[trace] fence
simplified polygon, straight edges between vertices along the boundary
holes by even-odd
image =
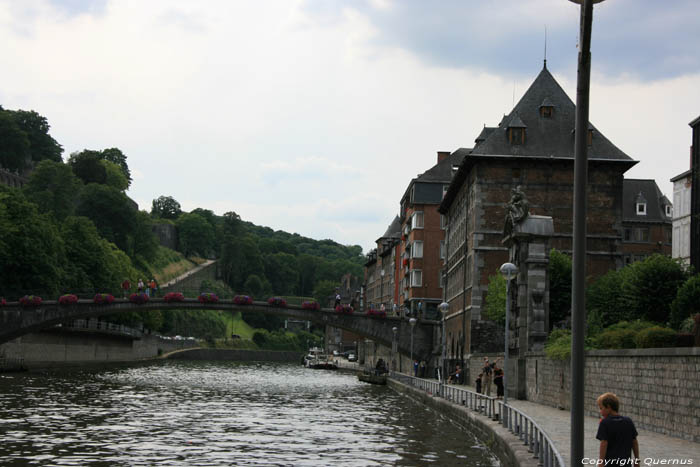
[[[98,331],[101,333],[128,336],[139,339],[143,336],[143,332],[140,330],[125,326],[124,325],[111,323],[93,318],[91,319],[78,319],[54,326],[54,327],[78,331]]]
[[[501,400],[452,385],[446,385],[438,381],[419,378],[396,372],[391,372],[391,378],[456,404],[464,406],[492,420],[497,420],[514,435],[518,437],[543,467],[565,467],[564,461],[551,440],[541,427],[527,415],[511,406],[504,404]]]

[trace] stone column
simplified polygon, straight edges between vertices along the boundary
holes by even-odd
[[[530,215],[515,225],[502,242],[509,247],[511,261],[519,268],[515,286],[511,288],[511,308],[509,339],[509,355],[513,357],[508,373],[515,378],[509,378],[510,391],[515,393],[520,400],[526,398],[525,352],[543,350],[549,327],[549,281],[547,270],[549,260],[550,240],[553,233],[553,222],[551,217]]]

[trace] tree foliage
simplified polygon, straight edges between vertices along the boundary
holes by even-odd
[[[72,153],[68,159],[68,163],[77,177],[82,180],[85,184],[93,183],[102,184],[106,183],[107,177],[107,171],[101,159],[98,151],[85,150],[78,153]]]
[[[13,171],[21,172],[28,167],[31,159],[29,140],[25,132],[22,131],[10,114],[6,111],[0,111],[0,166],[6,169]]]
[[[56,162],[49,160],[45,160],[38,163],[23,190],[28,200],[36,204],[40,212],[50,214],[57,220],[62,220],[73,214],[82,185],[69,166],[61,162]]]
[[[158,218],[169,219],[173,220],[178,218],[182,212],[180,203],[170,196],[161,196],[152,201],[151,216]]]
[[[50,126],[46,118],[34,111],[15,110],[17,111],[6,110],[6,112],[14,119],[21,131],[26,134],[32,161],[37,162],[44,160],[50,160],[56,162],[62,162],[63,147],[49,134]]]
[[[205,218],[200,215],[191,213],[184,213],[177,219],[176,224],[178,231],[179,250],[186,256],[197,255],[203,257],[208,257],[212,255],[215,249],[215,232],[214,228]]]
[[[695,275],[690,278],[678,289],[676,297],[671,305],[670,324],[675,329],[679,329],[685,320],[694,315],[700,313],[700,275]]]
[[[500,324],[505,324],[506,288],[506,280],[500,273],[489,277],[488,292],[486,298],[485,313],[486,317]]]
[[[549,317],[549,325],[551,330],[555,324],[565,320],[569,317],[571,308],[571,295],[572,265],[571,258],[565,254],[553,249],[550,253],[548,269],[550,284]]]

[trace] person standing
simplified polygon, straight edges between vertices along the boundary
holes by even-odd
[[[419,376],[419,364],[418,360],[414,360],[413,364],[414,372],[414,376],[417,377]]]
[[[128,294],[129,290],[131,286],[130,281],[127,279],[126,279],[122,282],[121,286],[123,290],[123,294],[124,298],[126,298]]]
[[[144,284],[142,280],[142,279],[139,278],[137,284],[137,289],[139,294],[143,292],[144,290]]]
[[[151,297],[155,297],[155,295],[157,287],[155,279],[152,279],[149,284],[150,294]]]
[[[503,374],[503,370],[494,362],[493,371],[493,382],[496,387],[497,391],[497,398],[501,399],[504,395]]]
[[[618,398],[615,394],[608,392],[599,396],[597,402],[601,417],[596,437],[600,441],[599,454],[599,464],[610,465],[639,465],[639,447],[637,439],[637,431],[631,419],[618,413],[620,403]],[[634,464],[632,460],[632,453],[634,453]]]
[[[483,374],[481,372],[476,379],[475,381],[476,391],[479,394],[481,394],[482,390],[482,378]]]
[[[493,368],[489,361],[488,357],[484,357],[484,364],[482,369],[483,377],[482,383],[483,385],[485,395],[490,397],[491,390],[492,376],[492,370]]]

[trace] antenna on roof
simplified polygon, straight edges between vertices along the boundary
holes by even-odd
[[[546,69],[547,59],[546,60],[547,52],[547,27],[545,24],[545,28],[544,47],[544,69]]]

